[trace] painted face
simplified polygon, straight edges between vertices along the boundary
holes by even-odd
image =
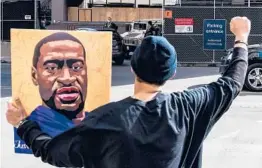
[[[39,85],[39,89],[40,95],[45,105],[51,108],[60,112],[66,116],[71,119],[75,118],[77,114],[83,110],[86,97],[87,93],[87,69],[84,54],[84,48],[78,43],[73,41],[67,40],[60,41],[49,42],[43,45],[40,49],[40,56],[37,64],[37,68],[33,72],[33,79],[36,84]]]

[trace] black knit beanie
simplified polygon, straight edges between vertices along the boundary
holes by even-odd
[[[133,70],[138,77],[142,80],[149,83],[157,84],[161,84],[168,80],[169,79],[175,74],[177,66],[177,59],[176,52],[174,48],[167,40],[167,39],[161,36],[149,36],[145,38],[144,38],[140,46],[137,47],[131,59],[131,65]]]

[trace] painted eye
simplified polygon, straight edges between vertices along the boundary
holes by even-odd
[[[80,70],[81,68],[81,66],[72,66],[72,69],[75,70]]]
[[[56,66],[48,66],[44,69],[48,70],[46,71],[50,73],[55,73],[58,69],[58,67]]]
[[[52,71],[57,70],[57,67],[47,67],[48,70]]]
[[[58,70],[58,65],[53,63],[47,63],[49,64],[45,65],[45,71],[46,69],[49,73],[53,73],[53,72]]]

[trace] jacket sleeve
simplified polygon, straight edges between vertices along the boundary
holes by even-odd
[[[182,99],[184,100],[186,108],[190,109],[192,115],[194,116],[195,120],[205,120],[206,124],[210,126],[214,124],[229,108],[234,100],[238,95],[242,89],[244,84],[245,79],[248,65],[248,52],[245,48],[237,47],[233,49],[232,59],[225,73],[216,81],[202,87],[183,92],[182,95]]]
[[[29,120],[22,125],[17,129],[17,133],[33,151],[34,156],[41,157],[42,161],[58,167],[83,167],[83,158],[85,157],[85,153],[88,143],[84,138],[83,134],[84,126],[80,124],[80,125],[69,130],[53,138],[46,134],[41,131],[40,128],[36,122]]]

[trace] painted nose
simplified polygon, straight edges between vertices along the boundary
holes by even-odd
[[[71,75],[69,68],[63,68],[61,75],[58,79],[59,82],[64,84],[65,85],[69,85],[75,81],[76,79],[75,77]]]

